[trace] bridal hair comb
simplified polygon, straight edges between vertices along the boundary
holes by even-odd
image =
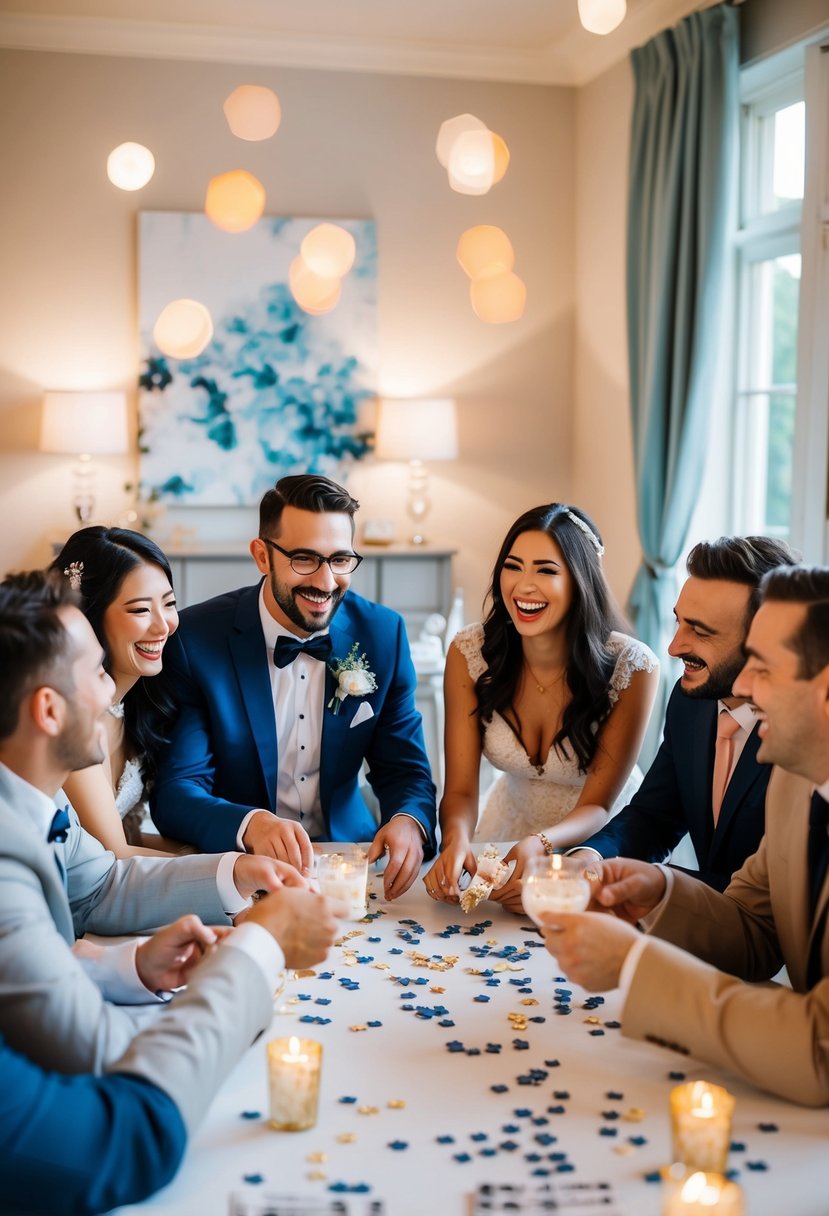
[[[81,587],[84,564],[82,561],[75,561],[65,568],[63,572],[69,579],[70,588],[75,591],[80,591]]]
[[[604,547],[595,533],[586,522],[577,515],[568,507],[564,510],[568,517],[590,540],[596,552],[599,557],[603,556],[605,551]]]

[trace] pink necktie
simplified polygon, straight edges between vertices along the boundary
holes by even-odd
[[[712,791],[712,806],[714,823],[717,823],[723,799],[731,771],[734,747],[733,737],[740,728],[740,724],[725,708],[718,716]]]

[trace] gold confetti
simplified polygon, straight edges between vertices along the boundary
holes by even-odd
[[[310,1171],[306,1176],[309,1181],[327,1181],[327,1174],[322,1171]]]
[[[494,947],[498,945],[498,943],[497,939],[488,939],[486,944],[492,947]]]
[[[635,1151],[634,1146],[627,1144],[616,1144],[613,1150],[618,1156],[626,1156],[630,1155]]]
[[[359,1032],[366,1031],[368,1027],[366,1024],[359,1024],[357,1025],[353,1025],[349,1027],[350,1031],[355,1032]]]
[[[358,1107],[358,1114],[369,1116],[379,1114],[379,1108],[375,1106],[364,1105]]]
[[[293,971],[293,979],[311,978],[316,977],[317,973],[315,969],[311,968],[306,969]]]
[[[601,1019],[596,1016],[589,1016],[584,1019],[585,1024],[592,1025],[601,1025]]]
[[[429,992],[437,994],[441,994],[445,993],[445,988],[438,986],[430,986]]]
[[[537,1006],[539,1003],[537,999],[531,997],[527,997],[522,999],[521,1004],[525,1006]]]
[[[350,1132],[345,1132],[337,1135],[337,1142],[343,1144],[354,1143],[357,1139],[356,1133]]]
[[[381,962],[372,964],[373,968],[384,971],[390,970],[390,964]]]
[[[323,1151],[318,1151],[307,1154],[306,1161],[313,1164],[323,1164],[327,1162],[327,1153]]]
[[[641,1122],[644,1118],[646,1114],[645,1110],[641,1108],[632,1107],[621,1115],[625,1121],[632,1122]]]
[[[387,1106],[391,1109],[404,1109],[406,1105],[405,1100],[399,1099],[389,1100]]]
[[[355,966],[357,962],[356,955],[347,955],[342,959],[344,966]]]
[[[496,963],[492,969],[495,972],[505,972],[508,968],[508,964],[505,962]]]
[[[506,964],[506,969],[515,972],[523,971],[524,967],[523,964],[514,963],[516,964]]]
[[[286,1003],[287,1005],[292,1006],[299,1004],[299,998],[295,996],[287,998]]]

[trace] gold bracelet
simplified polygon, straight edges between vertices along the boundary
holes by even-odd
[[[548,856],[554,854],[556,850],[554,846],[543,832],[539,832],[534,835],[542,842],[545,852]]]

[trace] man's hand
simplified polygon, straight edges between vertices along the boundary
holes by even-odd
[[[381,857],[384,851],[388,851],[388,860],[384,873],[384,895],[387,900],[392,900],[402,895],[408,890],[418,873],[423,859],[423,836],[418,823],[408,815],[401,814],[395,816],[378,831],[368,853],[369,865]]]
[[[340,928],[337,918],[348,915],[348,907],[342,901],[329,899],[309,890],[288,889],[284,888],[261,899],[246,916],[246,924],[259,923],[276,939],[283,951],[287,968],[293,969],[313,966],[323,961]]]
[[[148,940],[137,947],[135,959],[137,973],[144,986],[153,993],[170,990],[186,984],[193,969],[201,960],[206,952],[231,930],[205,926],[197,915],[187,915],[158,931]]]
[[[549,913],[544,914],[545,923],[542,930],[548,951],[554,956],[560,969],[568,979],[590,991],[606,991],[618,986],[621,969],[627,954],[639,935],[633,926],[616,917],[594,913]]]
[[[270,857],[240,854],[235,862],[233,870],[233,881],[240,895],[248,900],[258,891],[274,891],[283,887],[297,887],[309,889],[310,883],[298,870],[288,863]]]
[[[251,854],[274,857],[291,865],[305,875],[312,873],[313,853],[310,839],[304,828],[297,822],[279,817],[266,810],[260,810],[252,815],[242,838],[246,850]]]
[[[465,832],[458,835],[444,837],[441,843],[441,850],[434,863],[423,879],[427,891],[432,898],[456,904],[460,901],[459,879],[464,870],[474,877],[476,870],[476,861],[468,837]]]
[[[612,910],[615,915],[631,924],[635,924],[658,905],[665,894],[667,883],[663,871],[653,864],[624,858],[616,858],[595,864],[591,863],[588,868],[597,872],[601,886],[594,895],[595,905],[604,910]]]

